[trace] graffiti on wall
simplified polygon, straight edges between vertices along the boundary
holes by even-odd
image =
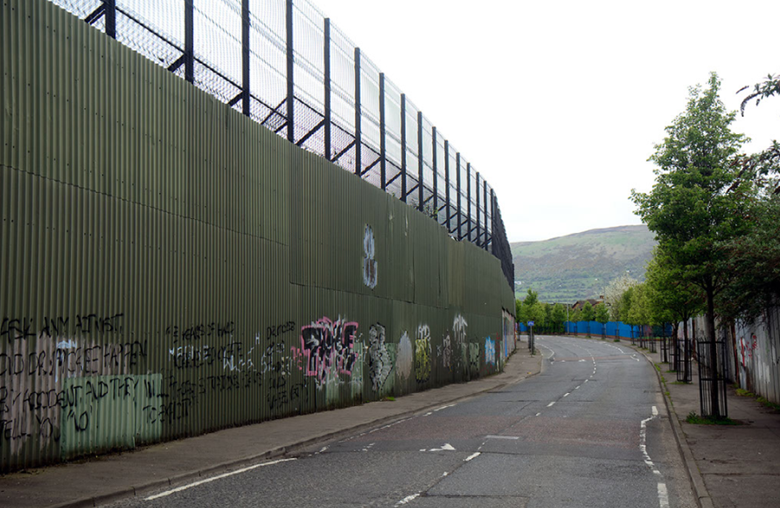
[[[306,376],[314,378],[320,387],[330,376],[336,376],[340,374],[351,375],[356,359],[356,353],[354,347],[358,326],[358,322],[349,322],[340,317],[334,321],[327,317],[323,317],[309,325],[301,327],[300,348],[291,348],[294,360],[300,363],[299,368],[304,371]]]
[[[368,368],[373,390],[381,392],[392,371],[392,357],[386,342],[386,331],[384,326],[378,323],[373,325],[369,328],[368,347]]]
[[[469,361],[469,367],[472,372],[478,372],[480,368],[480,343],[468,343]]]
[[[366,225],[364,233],[363,246],[364,250],[363,265],[363,281],[366,286],[373,289],[377,286],[377,262],[375,259],[375,242],[373,230],[370,226]]]
[[[431,351],[432,351],[430,330],[427,324],[418,326],[417,337],[415,343],[415,359],[414,366],[416,379],[418,383],[424,383],[429,381],[431,373]]]
[[[414,361],[414,354],[412,344],[407,332],[404,330],[399,341],[396,362],[396,371],[399,378],[406,379],[411,375]]]
[[[451,338],[448,333],[443,336],[441,345],[437,345],[437,357],[441,359],[441,364],[444,369],[450,370],[452,367],[452,353]]]
[[[754,352],[758,348],[757,336],[753,333],[750,340],[746,340],[744,336],[740,336],[740,352],[742,367],[746,367],[747,360],[752,360]]]
[[[495,341],[489,337],[485,339],[485,363],[491,365],[495,365],[496,361],[496,356]]]

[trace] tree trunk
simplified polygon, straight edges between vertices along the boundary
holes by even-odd
[[[711,392],[712,417],[721,417],[719,405],[718,380],[717,346],[715,328],[714,295],[714,291],[711,280],[707,285],[706,292],[707,301],[706,324],[706,332],[709,343],[710,378],[712,379]]]

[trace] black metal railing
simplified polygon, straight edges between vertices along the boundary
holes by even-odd
[[[702,416],[718,418],[728,418],[728,411],[726,389],[727,383],[726,340],[720,340],[713,342],[706,340],[697,340],[697,357],[699,369],[700,403]]]
[[[420,210],[447,229],[452,238],[469,241],[497,256],[510,287],[514,287],[514,269],[511,252],[495,193],[482,176],[421,112],[348,38],[307,0],[186,0],[160,2],[156,0],[50,0],[103,32],[295,144],[324,157]]]

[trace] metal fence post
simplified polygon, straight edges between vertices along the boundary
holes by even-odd
[[[480,183],[479,185],[480,178],[480,174],[478,171],[476,174],[476,242],[475,242],[478,247],[480,246],[481,238],[480,215]]]
[[[470,163],[467,163],[467,212],[466,214],[467,240],[471,242],[471,170]]]
[[[250,82],[250,36],[249,5],[249,0],[242,0],[241,12],[242,24],[242,84],[243,88],[242,103],[242,111],[245,116],[250,116],[250,95],[251,91]]]
[[[106,35],[116,40],[116,0],[104,0],[103,2],[105,10],[105,31]]]
[[[434,125],[432,128],[432,153],[433,175],[433,186],[432,184],[433,192],[433,206],[434,218],[438,221],[438,181],[437,158],[437,130]]]
[[[458,152],[456,156],[456,182],[457,204],[457,218],[456,222],[457,228],[457,239],[462,240],[463,238],[461,225],[462,219],[461,186],[461,182],[460,153]]]
[[[496,219],[495,214],[496,200],[494,191],[491,187],[490,192],[491,219],[490,230],[490,234],[488,240],[491,245],[491,252],[495,255],[496,248],[492,239],[493,233],[495,230],[495,221]]]
[[[294,124],[295,120],[294,115],[294,51],[293,26],[293,0],[286,0],[286,64],[287,96],[286,102],[287,110],[287,140],[293,143],[295,142],[294,133]]]
[[[483,180],[483,202],[484,210],[483,217],[484,221],[483,230],[484,233],[483,248],[488,251],[488,226],[487,222],[488,208],[488,203],[487,182]]]
[[[382,190],[386,190],[386,121],[385,98],[385,73],[379,73],[379,105],[380,127],[380,186]]]
[[[424,175],[423,139],[423,119],[422,112],[418,110],[417,121],[418,145],[418,209],[423,212],[424,208],[424,187],[423,183]]]
[[[332,156],[331,119],[331,54],[330,50],[331,46],[331,31],[330,18],[324,18],[324,55],[323,53],[324,66],[324,156],[329,162]]]
[[[444,143],[445,165],[445,223],[448,233],[451,233],[450,226],[450,178],[450,169],[449,146],[449,142],[445,139]]]
[[[194,4],[194,0],[185,0],[185,14],[184,18],[185,26],[185,51],[184,55],[185,73],[185,80],[190,83],[194,83]]]
[[[355,172],[358,176],[362,176],[362,144],[361,121],[362,117],[361,100],[361,82],[360,48],[356,47],[354,51],[355,95],[355,167]]]
[[[402,92],[401,97],[401,200],[405,203],[407,200],[407,160],[406,137],[406,96]]]

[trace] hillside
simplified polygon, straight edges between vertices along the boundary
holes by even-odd
[[[643,225],[590,230],[584,232],[537,242],[512,242],[511,247],[515,269],[516,291],[518,297],[522,299],[529,287],[538,292],[541,301],[551,302],[572,303],[579,299],[599,297],[603,292],[604,287],[614,278],[627,273],[640,281],[644,280],[646,262],[651,258],[655,241],[652,233]]]

